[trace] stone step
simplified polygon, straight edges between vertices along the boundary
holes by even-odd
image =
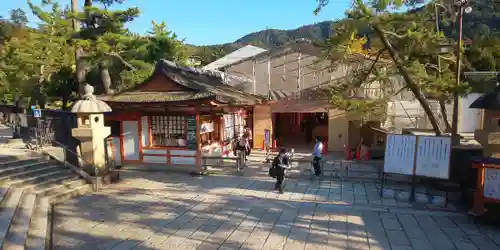
[[[0,166],[0,178],[17,173],[23,173],[26,171],[33,170],[35,169],[44,167],[50,164],[51,164],[51,162],[47,160],[36,160],[32,161],[23,161],[18,163],[20,164],[16,165],[10,165],[6,167],[2,168]]]
[[[18,206],[23,193],[23,189],[15,188],[9,188],[6,198],[2,201],[0,211],[0,247],[3,247],[6,237]]]
[[[42,172],[32,173],[28,175],[24,175],[23,178],[21,178],[14,180],[8,183],[12,186],[20,187],[24,187],[32,185],[37,185],[38,183],[42,183],[54,178],[57,178],[62,175],[66,175],[71,172],[70,170],[62,168],[53,168],[53,169]]]
[[[7,197],[8,189],[10,189],[6,186],[0,186],[0,203]]]
[[[40,190],[40,189],[44,189],[52,186],[61,184],[70,181],[80,179],[79,175],[71,171],[67,171],[56,176],[52,176],[52,178],[47,178],[49,179],[30,185],[26,186],[26,188]]]
[[[89,192],[92,191],[91,185],[87,184],[67,190],[63,192],[54,194],[46,197],[49,199],[50,203],[58,203],[72,198]]]
[[[35,158],[40,158],[42,157],[38,154],[33,153],[29,153],[27,154],[22,154],[4,155],[0,155],[0,166],[4,164],[12,163],[16,161],[20,161],[27,160]]]
[[[35,194],[27,193],[25,192],[18,207],[15,215],[12,221],[8,232],[5,239],[2,250],[23,250],[27,237],[30,223],[35,205],[36,196]]]
[[[50,236],[49,218],[50,206],[49,199],[45,198],[38,198],[29,227],[28,235],[25,246],[25,250],[43,250],[48,249],[48,236]]]
[[[44,162],[45,160],[44,158],[40,157],[27,157],[24,159],[19,159],[15,158],[2,162],[0,162],[0,170],[2,170],[7,169],[11,167],[15,167],[25,165],[30,165],[35,164],[39,162]]]
[[[44,165],[33,169],[29,169],[25,171],[17,173],[13,173],[5,176],[0,177],[0,182],[17,182],[34,177],[46,174],[51,172],[55,172],[65,169],[55,164],[50,164],[48,165]]]
[[[43,189],[35,190],[36,194],[42,196],[50,196],[65,192],[68,190],[73,190],[71,189],[77,188],[84,185],[88,185],[86,181],[82,179],[78,179],[74,180],[75,179],[70,179],[65,182],[61,183],[57,185],[50,186]]]

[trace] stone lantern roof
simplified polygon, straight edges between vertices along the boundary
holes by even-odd
[[[100,100],[97,100],[93,93],[94,89],[91,85],[87,84],[84,87],[84,94],[81,100],[79,100],[72,105],[70,109],[72,113],[84,113],[91,114],[100,113],[111,112],[112,110],[109,105],[104,102]]]

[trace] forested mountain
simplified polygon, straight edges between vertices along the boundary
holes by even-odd
[[[288,42],[303,38],[315,41],[323,41],[332,35],[332,27],[335,21],[326,21],[314,24],[305,25],[296,29],[286,30],[272,29],[268,29],[251,33],[242,37],[231,43],[221,45],[199,46],[195,47],[194,53],[205,59],[207,64],[208,63],[245,45],[249,44],[268,49],[271,48],[276,48]],[[473,0],[471,5],[472,7],[472,12],[464,15],[463,30],[464,38],[472,40],[476,38],[492,36],[500,36],[500,1],[488,0]],[[453,24],[442,20],[441,27],[445,34],[450,37],[456,37],[456,29]]]

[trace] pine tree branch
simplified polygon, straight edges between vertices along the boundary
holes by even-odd
[[[447,57],[440,55],[439,54],[439,58],[445,60],[455,63],[456,62],[456,58],[452,57]]]
[[[372,26],[376,34],[377,34],[385,48],[387,49],[393,61],[401,74],[407,85],[421,105],[429,119],[430,123],[431,123],[436,135],[441,135],[441,131],[436,118],[434,114],[431,109],[429,104],[421,92],[421,90],[412,78],[408,70],[404,65],[404,62],[398,52],[393,46],[387,38],[384,32],[379,25],[375,24]]]
[[[360,81],[359,84],[362,84],[369,76],[374,69],[376,64],[380,58],[382,54],[386,49],[384,48],[380,50],[379,50],[375,59],[372,64],[370,68],[365,74],[363,78],[364,79]]]
[[[407,35],[400,35],[394,32],[385,30],[381,30],[386,34],[389,35],[394,36],[400,39],[406,38],[409,36]]]
[[[131,70],[136,70],[136,68],[132,65],[130,64],[117,53],[113,52],[109,52],[111,53],[106,53],[105,55],[117,58],[121,63]]]

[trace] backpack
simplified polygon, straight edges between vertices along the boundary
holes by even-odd
[[[278,166],[280,163],[280,161],[279,156],[277,156],[273,159],[271,167],[269,169],[269,176],[273,178],[276,178],[277,176]]]

